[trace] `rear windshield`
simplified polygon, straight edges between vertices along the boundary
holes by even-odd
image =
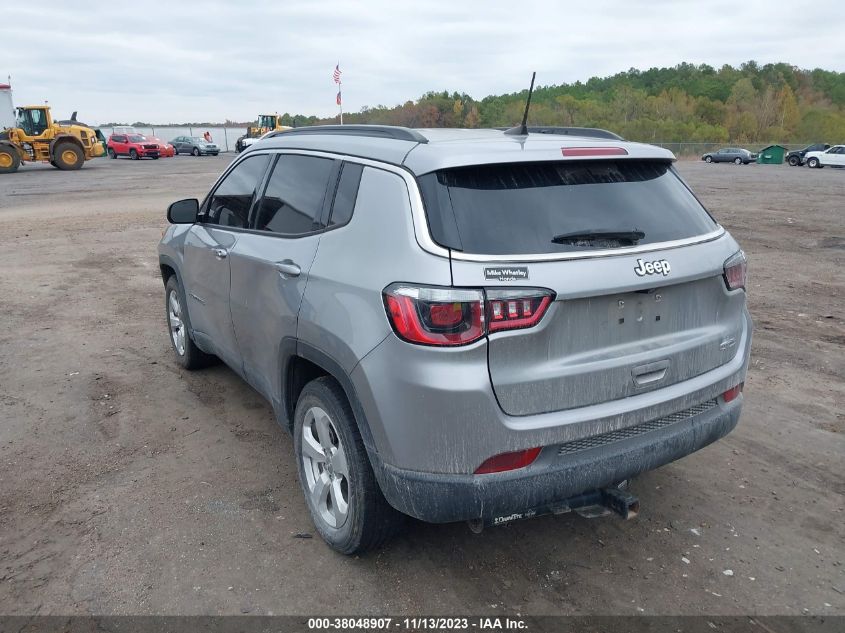
[[[582,251],[662,242],[693,237],[713,231],[717,225],[677,175],[669,162],[638,160],[572,161],[556,163],[519,163],[484,165],[442,170],[419,178],[433,239],[442,246],[474,254],[533,254]]]

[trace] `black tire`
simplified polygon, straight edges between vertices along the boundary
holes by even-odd
[[[821,168],[822,166],[820,163],[819,159],[815,157],[812,157],[806,161],[809,168]]]
[[[737,157],[733,162],[737,165],[743,164],[744,161],[741,158]]]
[[[344,392],[333,378],[325,376],[314,380],[305,386],[298,400],[294,417],[294,444],[300,482],[306,502],[316,529],[325,542],[333,549],[343,554],[350,555],[367,551],[378,547],[391,537],[406,518],[389,505],[382,494],[372,469],[352,411]],[[322,517],[311,496],[306,468],[314,468],[306,465],[303,453],[304,432],[310,432],[311,419],[309,413],[316,409],[320,409],[328,415],[337,444],[345,453],[348,476],[338,476],[333,469],[327,467],[320,471],[320,477],[329,473],[327,477],[336,478],[340,488],[345,480],[348,508],[344,521],[338,528],[332,526]],[[329,495],[335,495],[333,478]],[[306,428],[306,414],[309,414],[309,428]]]
[[[185,298],[184,293],[174,274],[168,280],[165,287],[165,314],[170,342],[178,364],[186,370],[193,370],[202,368],[214,363],[216,359],[213,355],[207,354],[198,348],[193,341],[190,334],[190,323],[189,316],[185,307]],[[183,340],[181,352],[176,341],[177,337],[173,332],[174,323],[171,318],[171,298],[172,294],[180,307],[178,316],[181,321]]]
[[[198,148],[194,147],[191,153],[192,153],[192,155],[196,157],[200,156],[200,151]]]
[[[216,157],[217,155],[218,157],[218,152],[212,152],[211,155]]]
[[[78,170],[83,166],[85,159],[83,151],[79,146],[74,143],[65,141],[57,143],[53,150],[53,161],[56,167],[61,170]]]
[[[711,156],[707,156],[703,159],[708,163],[712,163],[713,161],[713,160]]]
[[[0,169],[0,173],[12,173],[18,170],[21,164],[19,152],[12,146],[8,144],[0,144]]]
[[[796,166],[800,165],[800,159],[796,156],[790,156],[787,161],[790,166]]]
[[[117,155],[113,148],[108,148],[107,152],[110,159],[116,159],[117,157]]]
[[[134,160],[139,160],[140,158],[138,152],[133,148],[129,150],[129,154],[130,158]]]

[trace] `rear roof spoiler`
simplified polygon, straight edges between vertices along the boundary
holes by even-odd
[[[610,131],[598,128],[578,127],[538,126],[528,126],[527,130],[529,134],[565,135],[613,140],[624,140],[622,137]],[[504,133],[508,135],[521,135],[522,131],[521,126],[505,129]]]

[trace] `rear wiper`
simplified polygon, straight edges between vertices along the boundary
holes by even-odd
[[[600,241],[616,241],[630,245],[632,245],[641,240],[645,237],[645,232],[637,230],[626,231],[602,230],[590,230],[588,231],[581,231],[556,235],[551,241],[558,244],[571,244],[579,242]]]

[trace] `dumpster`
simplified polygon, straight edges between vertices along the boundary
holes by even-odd
[[[780,145],[775,144],[764,148],[758,152],[756,162],[759,164],[782,164],[784,161],[784,156],[788,149]]]

